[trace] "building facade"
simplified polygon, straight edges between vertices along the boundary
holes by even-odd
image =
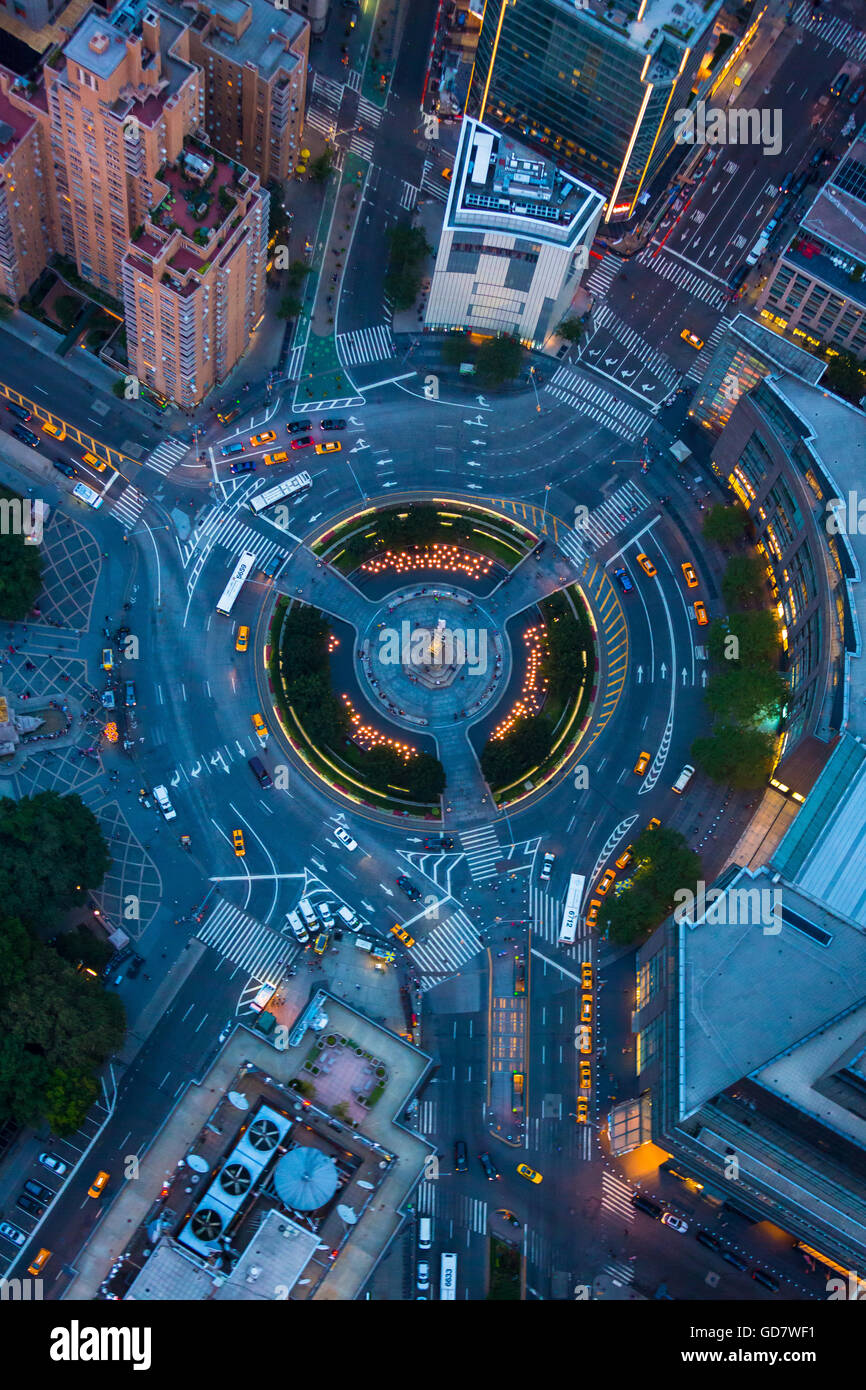
[[[719,435],[727,425],[738,401],[767,376],[774,373],[787,372],[816,385],[826,370],[826,363],[793,344],[782,340],[766,326],[742,314],[738,314],[736,318],[725,322],[725,328],[689,406],[689,416],[712,434]]]
[[[42,156],[37,119],[15,107],[4,93],[0,90],[0,294],[16,304],[44,268],[50,236],[50,227],[45,185],[42,175]]]
[[[601,194],[562,173],[556,165],[506,136],[468,118],[463,121],[424,325],[431,330],[458,328],[483,334],[508,333],[528,345],[541,346],[561,322],[579,286],[603,207]]]
[[[866,139],[861,132],[815,198],[790,241],[771,270],[756,306],[763,321],[773,330],[812,350],[825,343],[848,351],[858,358],[866,358]]]
[[[674,111],[688,106],[707,53],[715,45],[714,28],[723,0],[701,5],[695,0],[644,0],[634,7],[593,0],[578,6],[571,0],[487,0],[465,114],[503,129],[541,151],[602,192],[608,202],[605,221],[633,215],[641,189],[657,172],[674,147]]]

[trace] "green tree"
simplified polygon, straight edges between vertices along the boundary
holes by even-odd
[[[709,736],[697,739],[691,747],[695,762],[713,780],[740,789],[752,789],[764,785],[772,770],[774,743],[772,735],[758,729],[725,725],[715,728]]]
[[[531,770],[546,759],[552,746],[552,732],[549,722],[542,714],[528,716],[518,721],[512,730],[502,739],[488,741],[482,752],[480,762],[485,779],[492,788],[499,788],[511,784],[528,775]]]
[[[770,610],[732,613],[727,619],[715,621],[710,627],[708,640],[710,656],[713,662],[720,663],[735,660],[746,666],[762,665],[775,666],[778,662],[780,650],[780,640],[776,618]],[[730,650],[729,637],[736,637],[736,657],[730,657],[725,654]]]
[[[519,376],[523,359],[523,350],[518,340],[505,334],[484,340],[479,347],[476,360],[476,372],[480,383],[489,389],[515,379]]]
[[[14,311],[15,306],[12,300],[6,295],[0,294],[0,319],[8,319]]]
[[[412,227],[406,222],[399,222],[387,232],[389,260],[384,283],[385,292],[391,300],[395,310],[401,311],[412,307],[418,297],[425,263],[432,250],[422,229]]]
[[[695,885],[702,876],[700,857],[690,849],[684,837],[678,832],[665,828],[642,831],[633,844],[634,861],[629,886],[617,895],[608,895],[603,901],[599,916],[599,924],[609,937],[618,944],[629,944],[642,938],[662,922],[673,910],[676,903],[675,894],[684,887]]]
[[[286,288],[289,293],[299,294],[305,280],[311,269],[309,265],[297,259],[291,262],[286,273]]]
[[[856,404],[866,392],[866,377],[861,366],[852,354],[834,349],[832,354],[828,359],[828,365],[821,382],[821,386],[827,386],[835,393]]]
[[[276,311],[278,317],[282,319],[288,319],[296,317],[302,312],[303,308],[302,302],[297,297],[287,294],[282,297]]]
[[[571,317],[564,320],[558,325],[557,334],[569,342],[574,343],[579,341],[583,332],[583,323],[577,318]]]
[[[53,302],[53,313],[58,322],[69,332],[78,315],[81,307],[80,301],[70,295],[61,295]]]
[[[326,145],[324,151],[308,163],[308,172],[312,180],[321,185],[326,183],[334,165],[334,158],[333,151],[330,145]]]
[[[42,588],[42,563],[39,546],[27,544],[21,530],[3,528],[6,533],[0,533],[0,618],[10,622],[22,621],[31,610]],[[19,509],[24,520],[24,498],[7,488],[0,486],[0,503],[6,503],[11,525],[17,525],[15,519]]]
[[[73,1133],[82,1125],[90,1108],[97,1098],[98,1090],[96,1079],[81,1068],[58,1068],[52,1074],[45,1089],[44,1108],[45,1119],[53,1131],[60,1135]]]
[[[742,663],[712,675],[706,691],[706,700],[711,712],[725,724],[750,725],[779,717],[789,698],[789,687],[781,674],[766,667],[753,667]]]
[[[0,903],[5,914],[18,917],[28,926],[38,929],[54,929],[58,920],[69,908],[86,900],[88,889],[99,887],[110,864],[107,846],[98,821],[77,795],[61,796],[50,790],[16,800],[0,798]]]
[[[461,332],[448,334],[443,341],[441,347],[441,353],[443,364],[452,367],[459,367],[462,363],[474,361],[475,349],[467,334]]]
[[[722,581],[722,591],[729,607],[735,607],[755,600],[763,595],[765,580],[765,568],[759,558],[749,555],[730,557]]]
[[[748,523],[748,515],[740,505],[725,506],[713,505],[706,517],[702,528],[704,538],[726,547],[732,546],[741,539]]]
[[[95,936],[85,923],[81,923],[72,930],[60,933],[54,943],[54,948],[63,959],[75,966],[79,961],[100,973],[115,952],[108,942]]]

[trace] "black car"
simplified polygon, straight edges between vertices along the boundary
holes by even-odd
[[[14,402],[6,402],[6,410],[22,422],[26,423],[30,421],[32,417],[31,413],[24,407]]]
[[[137,977],[141,970],[144,963],[144,959],[139,953],[134,953],[132,964],[127,972],[127,978],[133,978]]]
[[[732,290],[737,290],[741,286],[749,271],[749,267],[744,262],[735,270],[729,279],[728,284]]]
[[[256,471],[256,465],[255,460],[244,458],[231,465],[230,472],[232,475],[236,475]]]
[[[288,421],[287,428],[287,432],[291,434],[308,431],[313,428],[312,420],[307,419]]]
[[[779,1288],[779,1284],[769,1275],[757,1268],[753,1268],[750,1272],[751,1278],[767,1289],[774,1292],[778,1292]]]
[[[462,1140],[457,1140],[455,1144],[454,1156],[455,1160],[455,1173],[464,1173],[468,1171],[468,1152],[466,1143]]]
[[[320,420],[319,424],[321,429],[327,431],[343,430],[348,427],[346,419],[330,418]]]
[[[65,460],[54,459],[53,463],[53,467],[68,478],[74,478],[77,474],[77,469],[70,463]]]
[[[720,1243],[711,1233],[699,1229],[696,1233],[696,1237],[699,1243],[711,1250],[717,1251],[721,1248]]]
[[[743,1260],[734,1252],[730,1250],[723,1250],[721,1253],[721,1258],[739,1271],[745,1271],[748,1267],[747,1262]]]
[[[422,897],[421,892],[411,881],[406,875],[399,875],[396,880],[397,884],[411,901],[417,901]]]
[[[49,1203],[53,1198],[55,1193],[45,1185],[35,1180],[31,1179],[24,1183],[24,1191],[29,1194],[40,1202]]]
[[[625,568],[621,567],[614,570],[613,574],[621,589],[625,593],[631,593],[634,589],[634,585]]]
[[[445,851],[453,849],[454,845],[454,841],[452,837],[443,835],[441,836],[425,837],[423,842],[425,850],[441,850]]]
[[[483,1152],[478,1156],[487,1179],[491,1181],[499,1179],[500,1175],[488,1152]]]
[[[22,1193],[16,1200],[16,1205],[24,1211],[37,1218],[41,1218],[44,1214],[46,1209],[45,1205],[37,1201],[31,1196],[26,1193]]]
[[[13,436],[22,442],[33,448],[37,448],[40,442],[39,437],[31,430],[22,424],[17,424],[12,427],[11,432]]]
[[[655,1219],[660,1219],[662,1212],[662,1208],[650,1199],[638,1194],[632,1196],[632,1203],[635,1208],[649,1215]]]

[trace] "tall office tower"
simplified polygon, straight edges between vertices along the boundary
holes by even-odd
[[[209,141],[218,149],[243,163],[263,182],[291,178],[299,156],[304,119],[310,26],[304,18],[264,0],[158,0],[159,9],[188,26],[185,56],[203,72],[204,122]]]
[[[463,120],[426,314],[428,329],[463,328],[485,334],[505,332],[532,346],[541,346],[561,321],[578,289],[603,208],[603,198],[598,192],[562,173],[554,163],[474,120]]]
[[[723,0],[635,0],[635,4],[587,0],[486,0],[466,112],[531,144],[600,190],[608,201],[604,221],[632,216],[643,186],[654,177],[673,147],[674,112],[687,107],[706,55],[715,45],[714,28]]]
[[[49,218],[45,186],[43,182],[38,126],[34,117],[12,105],[5,93],[0,92],[0,293],[16,304],[45,267],[50,247]]]

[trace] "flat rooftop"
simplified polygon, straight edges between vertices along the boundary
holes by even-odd
[[[15,149],[22,139],[31,129],[36,121],[28,113],[15,107],[1,91],[0,93],[0,162],[4,161]]]
[[[862,263],[866,261],[866,139],[857,137],[819,192],[800,222],[804,232],[828,242]],[[863,302],[863,286],[852,282],[852,296]]]
[[[109,78],[124,61],[126,56],[126,36],[113,26],[109,18],[95,13],[89,13],[63,49],[66,58],[103,79]]]
[[[725,326],[725,338],[732,335],[754,348],[757,354],[768,362],[775,364],[783,371],[802,378],[808,382],[817,383],[825,372],[827,365],[823,360],[779,335],[760,321],[740,313]]]
[[[158,9],[181,19],[200,33],[211,16],[222,20],[233,27],[240,26],[248,13],[250,21],[238,36],[214,23],[202,42],[216,53],[223,53],[239,64],[252,63],[264,79],[268,79],[281,68],[291,73],[302,59],[287,50],[286,44],[295,45],[308,24],[304,18],[288,9],[277,8],[268,0],[207,0],[196,13],[192,6],[168,0],[158,0]]]

